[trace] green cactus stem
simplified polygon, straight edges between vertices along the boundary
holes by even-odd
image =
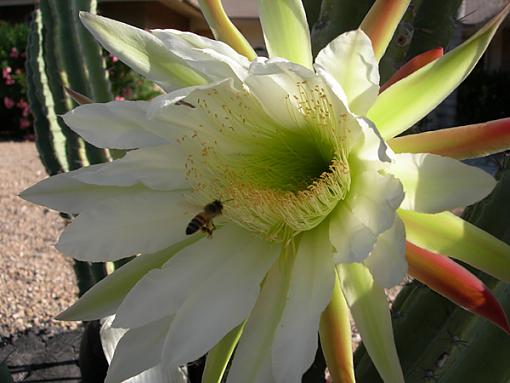
[[[50,175],[77,169],[83,166],[112,160],[108,149],[99,149],[87,143],[65,125],[64,121],[58,116],[66,113],[78,104],[63,90],[65,86],[98,101],[104,102],[112,100],[111,89],[101,48],[81,25],[78,16],[78,10],[95,12],[97,5],[96,0],[72,0],[68,1],[50,0],[40,0],[38,9],[34,12],[34,19],[29,39],[27,64],[29,101],[34,115],[34,129],[36,133],[36,144],[43,164]],[[104,263],[92,264],[76,261],[75,269],[81,294],[106,275],[106,269]],[[116,158],[122,156],[123,152],[115,153]]]
[[[65,148],[66,142],[66,138],[60,128],[54,108],[54,99],[45,70],[46,64],[43,53],[43,24],[41,11],[34,12],[34,17],[29,38],[28,51],[27,66],[29,82],[29,98],[34,115],[34,127],[37,139],[37,147],[40,148],[39,154],[44,164],[48,164],[47,171],[50,175],[69,170]]]

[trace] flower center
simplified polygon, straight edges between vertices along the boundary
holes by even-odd
[[[281,120],[270,117],[260,104],[245,91],[240,91],[235,100],[236,110],[224,103],[220,108],[214,107],[209,99],[197,99],[193,105],[207,113],[210,125],[207,130],[201,126],[190,136],[183,137],[180,141],[189,154],[186,166],[188,179],[193,186],[192,201],[204,205],[216,199],[225,200],[223,214],[228,219],[271,240],[286,241],[301,232],[309,230],[318,225],[345,196],[350,186],[350,178],[344,134],[340,134],[339,117],[334,115],[323,90],[319,88],[298,94],[298,102],[290,106],[290,95],[282,107],[290,124],[282,124]],[[216,128],[211,134],[211,126]]]

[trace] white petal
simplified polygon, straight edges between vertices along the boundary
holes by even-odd
[[[272,349],[273,374],[276,382],[297,382],[301,381],[302,376],[314,361],[318,341],[317,337],[321,313],[330,301],[335,275],[332,259],[332,247],[329,241],[328,224],[324,223],[303,235],[293,264],[287,299],[281,320],[276,332]],[[306,302],[306,309],[303,303]]]
[[[172,52],[186,61],[189,66],[199,73],[210,82],[214,82],[228,78],[235,78],[236,86],[240,86],[247,74],[249,64],[249,60],[238,53],[228,45],[220,41],[213,40],[193,33],[169,29],[165,30],[157,29],[150,32],[161,40],[166,47]]]
[[[358,30],[345,33],[336,38],[320,51],[316,58],[315,64],[317,68],[322,68],[331,74],[341,86],[347,97],[350,109],[355,113],[359,115],[365,115],[377,98],[379,91],[379,77],[378,66],[369,37],[363,31],[359,29]]]
[[[382,287],[389,288],[399,284],[407,273],[407,263],[405,255],[405,227],[397,214],[393,226],[379,236],[375,245],[369,256],[364,262],[369,269],[375,281]]]
[[[404,197],[402,187],[399,181],[391,175],[382,175],[374,171],[366,171],[360,174],[355,174],[352,179],[351,188],[346,199],[340,202],[331,215],[330,222],[330,240],[336,250],[334,258],[336,263],[343,262],[361,262],[369,255],[379,235],[391,227],[395,218],[395,212]]]
[[[125,297],[129,292],[142,277],[150,271],[161,266],[173,256],[192,243],[200,239],[200,237],[192,236],[185,240],[177,243],[159,252],[137,256],[129,262],[116,270],[95,284],[88,290],[71,306],[57,316],[58,320],[75,321],[79,320],[84,321],[96,320],[115,313]]]
[[[185,170],[184,166],[186,157],[177,145],[163,145],[163,146],[144,148],[128,152],[123,158],[112,162],[80,169],[82,171],[70,173],[70,176],[82,182],[98,185],[125,186],[132,186],[140,182],[151,189],[160,190],[171,190],[188,188],[188,184],[185,177]]]
[[[258,0],[259,16],[263,31],[265,43],[270,57],[282,57],[298,64],[311,68],[313,60],[311,50],[311,45],[309,29],[303,4],[300,0],[287,0],[283,1],[265,0]]]
[[[182,192],[143,192],[118,196],[101,202],[93,208],[82,212],[64,231],[56,247],[67,255],[77,259],[95,262],[96,261],[114,260],[140,253],[150,253],[163,249],[180,240],[184,239],[186,225],[192,217],[196,208],[188,206],[183,199]]]
[[[243,140],[237,140],[233,149],[232,138],[244,135],[252,138],[253,128],[268,127],[273,128],[275,124],[266,114],[257,99],[245,89],[237,89],[232,78],[228,78],[212,84],[187,88],[157,97],[151,101],[147,114],[149,121],[146,128],[169,142],[177,142],[187,147],[186,152],[189,152],[189,145],[193,146],[192,152],[201,152],[204,148],[202,141],[215,144],[217,149],[225,154],[230,152],[241,153],[243,148],[239,147]],[[245,141],[246,149],[254,147]],[[235,132],[229,135],[225,132]]]
[[[492,191],[496,184],[494,178],[483,170],[467,165],[453,159],[425,153],[413,154],[405,153],[396,155],[396,161],[388,171],[395,175],[403,184],[405,195],[401,208],[426,213],[437,213],[442,211],[472,204],[484,198]]]
[[[111,325],[115,317],[116,316],[112,315],[101,319],[101,323],[100,334],[102,346],[103,351],[108,364],[110,363],[114,353],[116,347],[120,339],[127,331],[126,329],[115,328],[111,327]]]
[[[109,367],[105,383],[120,383],[127,379],[136,375],[156,365],[160,362],[164,339],[172,320],[172,317],[167,317],[139,328],[128,330],[122,337],[115,348],[114,354]]]
[[[390,162],[394,155],[392,151],[386,144],[380,135],[373,123],[367,119],[363,118],[358,118],[355,120],[357,124],[354,128],[351,123],[350,140],[351,150],[350,163],[356,172],[360,172],[364,169],[385,169],[387,165],[382,162]]]
[[[320,316],[330,299],[334,281],[334,270],[331,257],[332,248],[329,242],[327,225],[326,223],[303,236],[296,255],[281,256],[271,269],[264,282],[261,293],[244,329],[230,369],[227,382],[295,382],[300,381],[302,375],[313,361],[317,345],[317,334]]]
[[[278,58],[269,60],[260,59],[253,62],[251,66],[249,75],[245,81],[251,93],[260,100],[263,107],[268,114],[284,128],[295,128],[306,124],[301,107],[302,98],[300,96],[305,88],[308,94],[320,79],[314,72],[299,65]],[[309,83],[304,83],[305,79]]]
[[[211,268],[208,276],[201,281],[195,281],[195,287],[189,290],[187,298],[176,314],[165,342],[163,357],[164,363],[170,368],[196,359],[212,348],[217,343],[232,329],[244,321],[248,316],[255,303],[260,291],[260,283],[277,256],[279,251],[277,246],[263,241],[255,237],[251,237],[238,228],[229,229],[225,228],[223,233],[213,240],[234,242],[233,238],[237,237],[232,246],[221,246],[220,252],[228,252],[228,259],[222,265],[218,264]],[[204,252],[203,256],[214,256],[212,246],[201,241],[193,251]]]
[[[183,111],[187,111],[196,107],[197,106],[188,102],[185,103],[181,101],[186,101],[185,98],[197,91],[203,90],[207,90],[213,88],[219,84],[226,82],[233,82],[233,79],[224,79],[214,83],[183,88],[158,96],[150,100],[150,104],[147,113],[147,117],[152,120],[160,109],[170,105],[175,106],[182,106],[187,108],[182,108]],[[190,101],[194,100],[187,100]]]
[[[137,375],[122,382],[123,383],[188,383],[186,366],[171,370],[163,369],[162,364],[158,364],[153,367],[148,369]],[[110,364],[112,360],[114,352],[122,336],[126,334],[128,330],[110,327],[115,316],[111,316],[103,319],[100,331],[101,342],[104,353],[108,363]],[[137,347],[133,347],[131,351],[137,353],[138,349]],[[108,379],[112,380],[113,376],[110,372]]]
[[[338,274],[344,296],[348,304],[357,327],[362,337],[369,354],[384,382],[393,383],[404,383],[403,373],[400,365],[395,345],[388,303],[383,288],[376,283],[369,271],[363,264],[357,263],[343,264],[337,266]]]
[[[96,205],[102,201],[107,199],[125,194],[130,194],[149,190],[141,186],[127,187],[105,186],[100,186],[83,183],[73,178],[74,173],[81,172],[83,168],[75,171],[56,175],[48,178],[27,189],[20,194],[20,197],[31,202],[48,207],[55,210],[71,214],[77,214]],[[94,165],[90,168],[98,166]]]
[[[206,83],[206,79],[187,65],[186,61],[172,52],[157,38],[148,32],[117,21],[88,13],[80,12],[80,19],[85,26],[106,49],[120,59],[134,70],[150,80],[154,81],[167,91],[184,87],[202,84]]]
[[[165,144],[167,141],[156,135],[147,129],[147,125],[151,123],[146,116],[146,111],[149,105],[148,101],[124,101],[120,102],[114,101],[107,103],[99,103],[82,105],[76,108],[62,116],[67,125],[82,137],[88,142],[98,147],[122,149],[128,149]],[[158,123],[153,120],[152,124]]]
[[[151,100],[146,114],[147,122],[146,126],[147,130],[160,137],[166,142],[171,143],[179,141],[186,135],[190,136],[202,126],[210,123],[210,116],[206,115],[201,108],[196,108],[196,101],[197,97],[192,96],[205,94],[219,84],[211,84],[211,85],[191,87],[179,90],[159,96]],[[231,83],[231,79],[223,81]]]
[[[207,305],[230,305],[229,301],[243,297],[248,301],[253,298],[251,294],[257,295],[259,283],[275,255],[272,246],[255,237],[251,234],[233,225],[229,225],[214,232],[212,239],[204,239],[188,247],[169,260],[162,269],[152,270],[130,291],[117,311],[116,326],[134,328],[175,313],[176,319],[181,318],[194,308],[188,302],[209,298],[210,303],[201,303],[201,307],[210,307]],[[224,314],[212,310],[204,319]],[[244,308],[244,303],[239,305],[239,309]],[[215,321],[204,327],[209,328]],[[186,325],[179,320],[180,326]],[[222,290],[221,294],[213,293]],[[196,328],[192,331],[200,331]],[[196,310],[202,309],[197,306]],[[225,334],[214,334],[220,336]]]
[[[346,94],[344,90],[339,83],[334,77],[334,76],[321,66],[316,65],[314,69],[317,74],[321,77],[328,86],[328,87],[338,98],[343,104],[345,109],[351,113],[348,103],[348,99]]]
[[[285,306],[288,289],[291,263],[280,257],[273,265],[264,282],[261,292],[246,324],[234,355],[233,361],[228,374],[227,383],[249,382],[264,383],[270,383],[274,381],[273,374],[271,346],[272,347],[275,332],[279,324]]]
[[[279,129],[296,130],[300,128],[309,129],[312,124],[319,126],[324,125],[324,118],[328,118],[327,124],[332,129],[338,129],[338,135],[345,135],[347,144],[359,145],[360,135],[364,134],[360,126],[360,121],[366,125],[364,121],[351,113],[346,105],[346,99],[342,95],[342,91],[334,79],[327,80],[328,74],[319,75],[301,66],[282,59],[272,59],[268,60],[260,59],[253,62],[250,68],[250,74],[245,81],[250,91],[260,102],[265,111],[278,125]],[[337,88],[331,88],[331,84]]]
[[[177,368],[171,370],[165,369],[161,363],[121,383],[189,383],[187,368],[186,366]]]
[[[346,132],[347,139],[347,143],[349,147],[350,159],[351,165],[354,159],[358,171],[364,168],[372,168],[380,166],[381,161],[385,162],[389,162],[392,155],[392,152],[383,140],[375,126],[372,122],[364,117],[354,116],[349,108],[347,98],[343,89],[330,73],[329,73],[318,65],[317,72],[324,82],[329,90],[329,100],[333,103],[336,114],[340,116],[347,116],[347,118],[341,118],[339,126],[342,132]]]
[[[202,87],[195,87],[177,104],[169,103],[166,97],[160,97],[154,100],[149,113],[163,125],[149,125],[148,128],[169,141],[178,140],[184,145],[195,145],[194,150],[199,153],[203,148],[200,144],[200,139],[214,142],[218,151],[225,154],[236,153],[252,150],[253,146],[250,141],[254,128],[274,128],[275,124],[262,109],[257,99],[245,90],[236,89],[231,78],[217,83]],[[236,133],[231,135],[227,134],[228,130]],[[247,140],[238,139],[245,136]],[[194,138],[199,134],[199,140]]]

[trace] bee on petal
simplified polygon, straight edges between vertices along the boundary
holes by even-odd
[[[205,233],[207,233],[210,238],[215,228],[212,219],[222,214],[223,208],[223,203],[219,200],[214,200],[214,201],[204,206],[204,210],[194,216],[187,226],[186,230],[186,234],[190,235],[200,230]]]

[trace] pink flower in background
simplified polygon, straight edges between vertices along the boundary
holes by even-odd
[[[10,53],[9,57],[16,59],[19,57],[19,52],[16,47],[12,47]]]
[[[28,108],[28,104],[27,101],[22,98],[17,102],[16,106],[21,109],[26,109]]]
[[[30,111],[29,105],[27,101],[22,98],[22,99],[19,100],[16,105],[19,109],[22,109],[22,115],[23,117],[27,117],[29,115]]]
[[[6,96],[5,96],[3,100],[4,103],[4,107],[7,109],[12,109],[14,107],[15,103],[12,99]]]
[[[123,101],[126,99],[122,96],[115,96],[115,101]]]
[[[30,121],[29,120],[25,118],[21,118],[19,122],[19,128],[22,129],[26,129],[30,127],[31,125]]]
[[[6,67],[2,68],[2,74],[6,85],[13,85],[15,82],[10,73],[12,72],[12,71],[11,67]]]
[[[114,55],[110,55],[110,56],[112,63],[117,63],[115,62],[119,61],[118,57]]]

